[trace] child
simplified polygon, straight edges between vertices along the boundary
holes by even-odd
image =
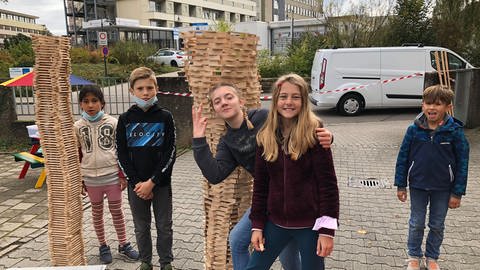
[[[251,214],[252,228],[251,242],[255,250],[246,269],[268,270],[282,249],[292,240],[298,244],[301,256],[302,270],[324,269],[324,257],[329,256],[333,249],[333,238],[339,214],[339,195],[331,151],[323,148],[316,142],[315,129],[323,125],[310,109],[308,98],[308,84],[299,76],[295,74],[281,76],[274,85],[272,104],[266,122],[257,135],[257,144],[254,185]]]
[[[173,118],[170,112],[158,106],[156,94],[158,89],[155,73],[150,69],[143,66],[132,71],[129,80],[131,93],[136,104],[120,116],[117,128],[117,150],[120,164],[128,179],[128,196],[134,223],[137,242],[142,263],[140,267],[141,270],[152,270],[152,243],[150,227],[151,223],[151,211],[149,207],[153,206],[153,211],[157,233],[157,240],[156,244],[161,270],[171,270],[173,261],[172,244],[173,231],[172,226],[172,200],[171,177],[173,165],[176,157],[175,138],[175,128]]]
[[[195,160],[202,173],[211,184],[221,183],[237,166],[242,166],[253,175],[255,162],[256,134],[266,120],[268,111],[264,109],[254,109],[247,112],[244,105],[244,101],[235,85],[227,83],[220,83],[213,86],[209,93],[212,108],[218,117],[224,120],[227,128],[226,134],[222,136],[217,147],[217,151],[214,158],[206,140],[205,133],[207,119],[201,115],[201,108],[192,107],[193,131],[193,142],[192,146]],[[248,209],[240,220],[230,232],[229,239],[233,262],[233,269],[238,270],[245,270],[250,257],[249,249],[250,241],[251,223],[249,219],[250,209]],[[298,249],[295,242],[291,242],[280,254],[280,260],[285,270],[300,270],[300,259],[298,255]],[[317,131],[318,142],[324,147],[330,148],[332,137],[330,131],[320,127]]]
[[[84,86],[79,95],[80,105],[83,111],[82,118],[75,122],[74,126],[76,135],[80,145],[81,155],[81,170],[83,178],[84,187],[89,196],[92,208],[92,216],[95,232],[99,241],[100,260],[107,264],[112,262],[112,257],[110,248],[106,243],[103,218],[103,198],[105,194],[108,201],[108,205],[119,242],[119,253],[132,260],[138,260],[139,255],[126,240],[126,233],[124,217],[122,206],[122,191],[126,186],[126,180],[119,170],[117,159],[115,144],[115,132],[117,124],[117,119],[104,113],[105,100],[102,92],[99,87],[90,85],[91,86]]]
[[[410,191],[411,211],[409,223],[408,247],[408,270],[419,270],[423,256],[425,255],[427,270],[439,270],[437,261],[443,239],[444,223],[448,208],[456,208],[460,206],[461,197],[465,194],[468,169],[469,147],[463,131],[463,124],[446,113],[452,109],[452,102],[454,94],[449,88],[437,85],[426,88],[423,94],[422,111],[408,128],[399,151],[396,165],[395,180],[395,185],[398,189],[397,196],[401,202],[405,202],[407,198],[406,186],[410,184]],[[428,225],[430,229],[426,242],[426,250],[424,254],[421,247],[423,240],[427,207],[429,203],[429,220]]]

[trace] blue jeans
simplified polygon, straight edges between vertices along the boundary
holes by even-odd
[[[418,189],[410,188],[411,213],[409,223],[409,231],[407,247],[408,247],[408,255],[415,257],[423,257],[422,244],[424,234],[427,205],[429,205],[429,216],[428,223],[429,231],[426,242],[426,246],[425,257],[434,259],[438,259],[440,252],[440,247],[442,243],[444,234],[444,224],[447,213],[450,196],[450,191],[427,191]]]
[[[293,240],[297,242],[298,244],[301,255],[302,270],[324,270],[324,258],[317,255],[316,252],[318,237],[318,232],[311,229],[313,228],[295,229],[289,229],[280,227],[268,221],[267,220],[263,233],[265,240],[265,250],[261,252],[254,251],[248,264],[247,270],[269,270],[276,258],[285,246]]]
[[[229,235],[229,243],[232,255],[234,270],[245,270],[250,258],[250,254],[248,249],[251,241],[251,233],[252,225],[249,217],[251,208],[249,208],[240,220],[231,231]],[[296,241],[291,241],[283,250],[280,254],[279,258],[284,270],[301,270],[298,247]]]

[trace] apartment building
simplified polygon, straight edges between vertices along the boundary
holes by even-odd
[[[9,37],[14,36],[20,33],[25,35],[30,36],[34,34],[38,34],[45,35],[48,31],[45,25],[37,24],[36,21],[39,17],[31,15],[0,9],[0,46],[3,46],[4,39]]]
[[[156,37],[161,47],[168,46],[173,40],[173,27],[184,27],[196,23],[207,23],[212,26],[217,21],[224,21],[233,23],[257,20],[257,0],[64,0],[67,30],[67,34],[72,37],[74,44],[95,44],[97,28],[83,28],[84,22],[106,19],[101,28],[114,40],[125,38],[134,38],[149,42]],[[118,20],[122,21],[139,22],[129,25],[115,25]]]
[[[138,19],[142,25],[156,26],[161,27],[177,27],[188,26],[193,23],[206,22],[213,25],[216,21],[224,21],[234,23],[254,20],[257,15],[257,10],[256,1],[248,0],[176,0],[119,0],[117,3],[118,16],[123,18]]]

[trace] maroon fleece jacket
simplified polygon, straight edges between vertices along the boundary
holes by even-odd
[[[254,187],[252,202],[252,207],[250,217],[252,221],[252,228],[263,229],[267,220],[279,226],[290,228],[298,228],[313,227],[317,218],[327,216],[338,219],[339,215],[339,194],[331,150],[322,148],[318,143],[297,160],[293,160],[281,150],[280,145],[278,159],[273,162],[266,162],[262,156],[263,148],[258,145],[256,155]],[[318,233],[334,236],[334,230],[321,228]]]

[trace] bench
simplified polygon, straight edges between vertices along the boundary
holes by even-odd
[[[35,154],[34,154],[27,152],[21,152],[13,154],[15,161],[24,161],[25,163],[23,168],[19,176],[19,179],[23,179],[25,176],[29,167],[34,168],[44,167],[44,162],[45,162],[43,157],[39,156],[41,152],[38,152],[39,149],[35,149]],[[45,168],[43,168],[39,176],[35,185],[35,188],[41,188],[46,178],[46,173]]]

